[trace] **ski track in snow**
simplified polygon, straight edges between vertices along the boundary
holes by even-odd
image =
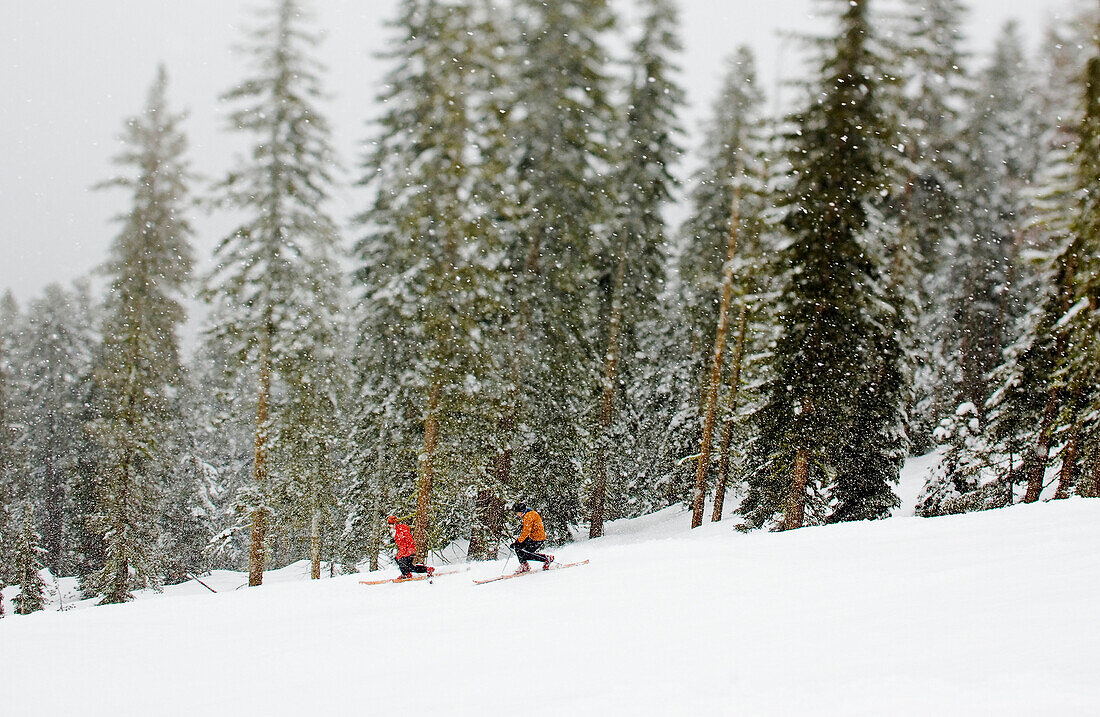
[[[0,700],[5,714],[162,715],[438,714],[443,715],[681,715],[700,709],[715,715],[1096,715],[1100,701],[1100,625],[1092,618],[1100,576],[1100,500],[1074,499],[929,520],[910,517],[809,528],[787,533],[737,533],[732,519],[688,531],[690,513],[677,507],[637,519],[610,523],[606,538],[579,541],[554,552],[560,562],[592,559],[587,566],[476,586],[469,580],[498,574],[504,561],[475,564],[469,572],[408,584],[360,586],[365,573],[309,582],[306,562],[266,574],[264,587],[235,590],[244,574],[219,570],[203,580],[220,591],[216,596],[193,582],[124,605],[6,617],[0,623]]]

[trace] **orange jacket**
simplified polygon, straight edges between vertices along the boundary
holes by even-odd
[[[534,510],[528,510],[523,516],[522,531],[517,542],[522,542],[527,539],[542,541],[546,540],[546,536],[541,516]]]

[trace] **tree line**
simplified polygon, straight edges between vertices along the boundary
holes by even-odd
[[[678,14],[672,0],[638,0],[639,22],[626,26],[603,0],[401,0],[382,56],[390,66],[357,163],[357,206],[340,218],[334,208],[341,181],[323,108],[324,70],[315,57],[319,36],[302,0],[277,0],[253,20],[242,58],[244,77],[222,96],[245,151],[215,186],[202,186],[187,157],[186,115],[170,109],[166,70],[159,68],[143,110],[125,121],[117,175],[102,184],[129,197],[105,266],[106,291],[51,285],[23,308],[8,294],[0,304],[0,582],[22,585],[16,612],[42,607],[44,574],[79,576],[82,593],[109,603],[216,568],[247,569],[253,586],[267,569],[309,558],[313,574],[379,564],[386,514],[411,515],[422,552],[459,543],[471,559],[492,558],[505,531],[505,505],[518,497],[540,508],[553,540],[568,540],[574,528],[600,537],[607,521],[678,504],[691,508],[691,527],[735,513],[739,529],[774,529],[888,517],[900,504],[894,489],[905,457],[938,448],[943,454],[916,507],[925,517],[1100,491],[1099,352],[1100,18],[1093,7],[1049,29],[1036,53],[1027,53],[1015,24],[1005,26],[990,57],[976,60],[963,53],[962,0],[931,0],[918,8],[876,0],[829,0],[830,33],[807,39],[808,75],[782,89],[789,111],[770,113],[751,50],[733,48],[698,151],[681,147]],[[198,200],[235,221],[199,276],[191,220]],[[186,357],[178,340],[190,298],[208,306],[197,349]],[[689,159],[698,168],[682,188],[676,168]],[[666,217],[678,202],[687,219],[672,227]]]

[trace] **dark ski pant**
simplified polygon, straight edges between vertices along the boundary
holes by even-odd
[[[427,573],[427,566],[420,564],[413,564],[414,556],[410,555],[396,559],[396,562],[403,576],[407,576],[413,573]]]
[[[549,563],[550,559],[547,555],[536,552],[542,546],[545,541],[539,541],[528,539],[521,542],[514,542],[511,546],[516,553],[521,564],[526,564],[528,560],[533,560],[545,563]]]

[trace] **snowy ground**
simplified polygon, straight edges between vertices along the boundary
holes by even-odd
[[[470,579],[499,573],[503,562],[475,564],[470,572],[402,585],[360,586],[356,575],[308,582],[304,563],[270,574],[262,588],[234,590],[242,574],[217,572],[207,580],[217,595],[194,583],[125,605],[7,617],[0,622],[0,699],[4,714],[181,715],[437,714],[442,715],[683,715],[699,709],[714,715],[976,715],[1096,715],[1100,709],[1100,623],[1093,618],[1100,579],[1100,501],[1075,499],[930,520],[901,516],[885,521],[812,528],[780,534],[734,532],[732,520],[688,531],[688,515],[679,508],[609,525],[609,536],[561,548],[558,560],[592,559],[588,566],[477,586]]]

